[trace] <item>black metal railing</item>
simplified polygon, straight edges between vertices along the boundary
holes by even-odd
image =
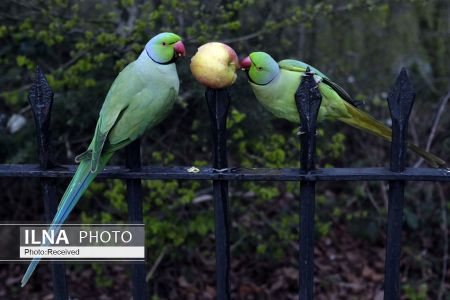
[[[300,160],[301,168],[265,169],[228,168],[226,144],[226,123],[230,99],[228,91],[207,89],[205,95],[211,121],[213,148],[213,167],[202,167],[195,173],[188,172],[188,167],[165,167],[141,166],[139,140],[126,147],[127,156],[125,166],[109,166],[97,177],[122,179],[127,181],[128,216],[131,223],[142,223],[143,219],[141,179],[158,179],[213,180],[215,227],[217,300],[230,300],[230,232],[228,208],[228,181],[300,181],[300,222],[299,299],[309,300],[314,298],[313,280],[314,276],[314,228],[315,186],[318,181],[389,181],[389,194],[384,300],[400,300],[400,278],[399,273],[405,181],[433,181],[450,182],[450,171],[443,169],[421,168],[405,168],[407,125],[415,94],[406,71],[402,70],[388,98],[392,121],[391,164],[390,168],[339,168],[315,169],[316,120],[321,101],[321,96],[311,73],[306,73],[295,96],[295,101],[301,117],[300,152]],[[53,99],[53,93],[41,71],[37,69],[36,76],[29,95],[29,100],[35,117],[40,165],[12,164],[0,165],[0,177],[15,177],[20,178],[39,177],[43,186],[45,214],[47,222],[51,220],[56,211],[57,203],[56,190],[57,178],[72,177],[77,167],[70,165],[59,168],[53,166],[50,142],[50,116]],[[145,267],[143,263],[132,264],[132,293],[134,299],[149,299],[145,279]],[[52,276],[55,299],[69,299],[64,264],[52,263]]]

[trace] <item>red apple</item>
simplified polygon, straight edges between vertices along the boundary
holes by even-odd
[[[239,68],[239,61],[236,53],[232,48],[225,44],[217,42],[210,42],[199,47],[196,54],[192,57],[190,67],[192,73],[197,80],[206,86],[211,88],[218,89],[232,85],[235,81],[237,76],[236,72]]]

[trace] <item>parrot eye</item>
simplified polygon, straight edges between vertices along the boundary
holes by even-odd
[[[262,71],[264,69],[261,67],[257,67],[258,72],[259,71]]]
[[[166,42],[163,42],[162,45],[165,46],[166,46]]]

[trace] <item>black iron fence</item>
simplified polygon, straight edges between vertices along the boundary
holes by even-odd
[[[213,180],[215,226],[217,300],[230,300],[230,224],[228,210],[228,181],[300,181],[300,213],[299,299],[314,299],[313,281],[314,275],[314,231],[315,185],[321,181],[389,181],[389,196],[384,291],[384,300],[393,300],[400,299],[400,279],[399,272],[401,248],[401,233],[403,213],[405,182],[410,181],[450,181],[450,171],[442,169],[420,168],[405,168],[407,123],[415,95],[406,71],[402,70],[388,98],[392,121],[391,168],[337,168],[315,169],[316,121],[321,99],[316,83],[310,73],[306,74],[295,96],[295,100],[301,117],[300,152],[300,160],[301,168],[265,169],[228,168],[226,144],[226,121],[231,98],[226,90],[207,89],[205,95],[211,119],[213,150],[213,167],[199,168],[199,172],[193,173],[187,171],[188,167],[164,167],[142,166],[140,158],[140,142],[136,141],[128,146],[125,166],[109,166],[97,177],[104,178],[116,178],[126,180],[127,184],[128,217],[130,222],[143,223],[142,194],[141,179],[156,179]],[[13,177],[22,178],[37,177],[41,179],[46,219],[50,223],[57,209],[56,183],[58,178],[73,176],[76,166],[54,167],[50,139],[50,117],[53,98],[53,93],[42,72],[38,69],[29,95],[29,99],[35,118],[40,165],[12,164],[0,165],[0,177]],[[132,264],[132,289],[133,299],[148,299],[145,277],[145,267],[143,263]],[[64,264],[53,263],[51,266],[55,299],[69,299]]]

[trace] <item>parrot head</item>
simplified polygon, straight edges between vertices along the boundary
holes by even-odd
[[[240,63],[241,68],[246,72],[249,79],[252,82],[259,85],[264,85],[269,83],[279,74],[280,70],[278,63],[268,54],[264,52],[252,52],[249,56],[243,59]]]
[[[185,49],[184,45],[181,40],[181,37],[173,33],[164,32],[159,34],[155,36],[146,44],[145,49],[148,55],[151,59],[157,63],[162,64],[166,64],[173,63],[179,57],[185,55]]]

